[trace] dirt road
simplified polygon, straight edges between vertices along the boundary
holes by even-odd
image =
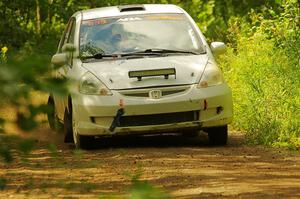
[[[300,198],[300,154],[267,148],[245,145],[243,135],[231,133],[228,147],[212,147],[208,145],[207,137],[203,135],[196,139],[177,136],[123,137],[116,139],[103,139],[98,142],[99,148],[91,151],[75,151],[72,145],[66,145],[62,143],[62,136],[45,129],[39,130],[34,136],[37,141],[37,147],[25,162],[19,158],[9,165],[0,164],[0,176],[5,177],[8,181],[6,188],[0,192],[0,198],[98,198],[102,196],[116,196],[125,197],[132,181],[127,173],[134,175],[140,170],[142,174],[140,178],[165,191],[173,198]],[[57,152],[53,146],[47,147],[52,142],[57,145]]]

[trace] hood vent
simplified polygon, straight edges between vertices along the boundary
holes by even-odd
[[[118,6],[118,7],[120,11],[120,12],[124,12],[139,11],[145,11],[145,7],[142,5],[126,5],[122,6]]]

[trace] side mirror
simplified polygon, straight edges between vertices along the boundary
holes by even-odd
[[[211,49],[214,54],[219,55],[225,53],[226,49],[226,45],[222,42],[212,42],[211,45]]]
[[[67,54],[65,53],[58,53],[60,54],[55,54],[52,58],[51,63],[57,66],[62,66],[66,64],[67,64],[68,60]]]
[[[74,52],[76,49],[74,45],[75,44],[67,43],[63,45],[62,48],[62,52]]]

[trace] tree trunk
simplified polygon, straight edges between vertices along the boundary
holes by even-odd
[[[39,0],[36,0],[36,31],[37,35],[40,35],[41,31],[41,19],[40,8],[40,4]]]

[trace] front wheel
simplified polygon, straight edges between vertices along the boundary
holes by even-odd
[[[209,141],[211,145],[217,145],[222,146],[220,145],[225,145],[227,144],[228,136],[228,129],[227,124],[226,126],[214,127],[206,129],[207,134],[208,132]]]
[[[94,137],[88,136],[84,136],[80,135],[75,132],[74,131],[73,135],[75,147],[78,149],[92,149],[93,147]]]

